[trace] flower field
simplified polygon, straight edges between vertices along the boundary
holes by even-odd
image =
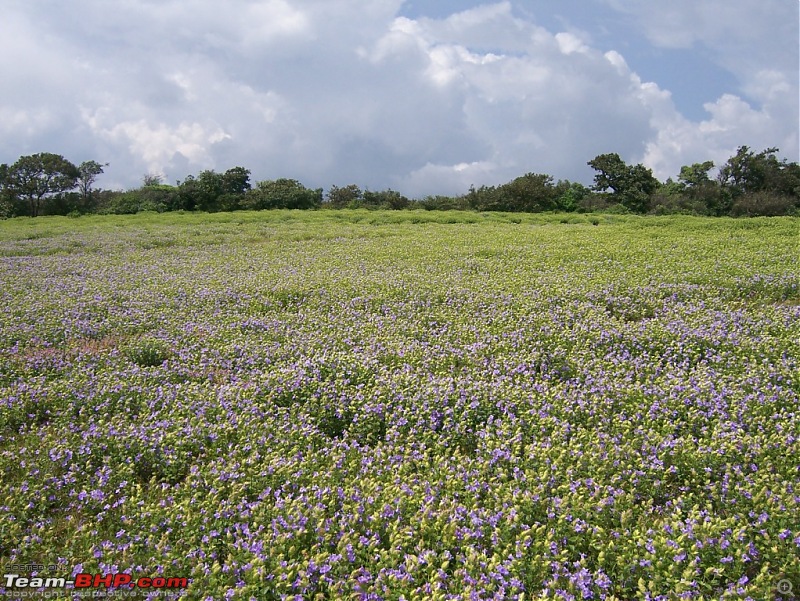
[[[800,588],[800,291],[798,218],[725,219],[354,211],[276,212],[57,218],[0,221],[0,564],[56,564],[58,575],[125,572],[140,576],[189,577],[189,588],[159,597],[207,600],[317,599],[410,600],[479,599],[789,599],[779,581]]]

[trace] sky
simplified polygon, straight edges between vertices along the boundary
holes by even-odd
[[[796,0],[519,0],[492,2],[441,0],[161,0],[4,0],[0,31],[0,163],[12,163],[22,155],[53,151],[77,164],[88,159],[108,164],[96,185],[110,190],[138,187],[145,174],[159,174],[170,184],[210,168],[219,172],[238,165],[250,169],[252,182],[287,176],[315,189],[354,184],[373,190],[395,189],[411,197],[465,193],[471,185],[498,185],[530,172],[591,184],[594,172],[586,163],[599,154],[615,152],[629,163],[644,163],[662,181],[679,173],[681,166],[712,159],[719,167],[744,144],[757,151],[778,146],[779,157],[798,162],[800,5]]]

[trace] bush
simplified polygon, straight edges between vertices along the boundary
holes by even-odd
[[[735,201],[731,209],[731,215],[735,217],[750,216],[770,216],[791,215],[796,213],[797,208],[791,197],[768,192],[757,192],[750,194],[745,194]]]
[[[149,337],[143,337],[134,341],[125,348],[124,353],[132,362],[142,367],[148,367],[159,366],[170,357],[172,353],[167,343],[161,340]]]
[[[609,195],[604,193],[594,193],[587,196],[579,201],[577,211],[583,213],[604,211],[609,208],[610,204],[609,199]]]
[[[308,189],[295,179],[280,179],[257,182],[256,188],[249,190],[241,201],[242,208],[253,210],[276,209],[307,209],[320,208],[322,201],[322,189]]]
[[[348,207],[355,203],[357,204],[363,197],[363,193],[359,187],[353,183],[344,187],[332,186],[329,190],[327,196],[328,201],[326,206],[333,208],[343,208]]]
[[[685,194],[670,194],[658,192],[651,197],[650,208],[650,214],[659,215],[674,214],[705,215],[708,211],[706,204],[702,201]]]
[[[424,210],[467,210],[470,208],[467,199],[463,196],[454,197],[439,195],[434,196],[428,196],[418,203]]]
[[[366,191],[363,194],[363,202],[362,206],[369,208],[385,209],[398,210],[407,208],[410,203],[409,199],[396,191],[389,189],[388,190],[376,192]]]

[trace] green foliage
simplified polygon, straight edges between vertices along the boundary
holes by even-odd
[[[435,210],[439,211],[460,210],[468,210],[470,207],[468,199],[464,196],[459,196],[455,197],[440,195],[430,195],[419,201],[419,205],[426,210],[432,211]]]
[[[356,184],[351,184],[343,187],[340,187],[335,185],[330,187],[327,194],[328,207],[339,209],[344,208],[356,208],[363,197],[363,192]]]
[[[368,190],[364,192],[361,202],[361,206],[374,209],[383,209],[398,210],[408,208],[410,204],[410,200],[398,192],[390,189],[382,191],[374,192]]]
[[[592,194],[591,190],[582,184],[575,182],[571,182],[568,180],[560,180],[556,185],[556,189],[555,193],[557,197],[555,201],[556,206],[555,209],[561,211],[570,212],[578,210],[584,200]]]
[[[178,187],[164,184],[155,184],[124,192],[112,193],[103,196],[101,212],[116,214],[132,214],[144,211],[150,211],[159,213],[174,210],[180,207],[180,197]]]
[[[637,213],[644,213],[648,209],[650,197],[659,187],[659,181],[652,175],[652,171],[640,164],[629,166],[615,153],[599,155],[587,163],[598,172],[594,178],[594,189],[601,192],[610,189],[615,200],[631,211]]]
[[[9,166],[6,164],[0,164],[0,219],[11,217],[13,214],[13,195],[6,184],[9,171]]]
[[[696,188],[713,182],[709,177],[708,172],[715,167],[713,161],[707,161],[703,163],[695,163],[690,166],[685,166],[681,167],[679,178],[686,188]]]
[[[104,173],[104,169],[108,164],[103,165],[93,160],[82,162],[78,167],[78,178],[77,183],[81,199],[80,207],[73,209],[82,212],[91,212],[95,210],[93,195],[93,187],[98,176]]]
[[[235,167],[223,173],[217,173],[212,170],[202,171],[196,178],[190,175],[179,185],[179,205],[181,209],[211,212],[224,211],[232,211],[240,209],[245,195],[250,189],[249,177],[250,171],[241,167]]]
[[[741,146],[734,157],[730,158],[720,170],[718,180],[723,190],[724,199],[718,213],[726,213],[733,210],[734,205],[745,195],[760,195],[753,199],[744,202],[749,209],[745,210],[740,202],[737,214],[751,214],[749,210],[758,210],[759,205],[765,207],[765,211],[777,210],[781,206],[789,210],[800,207],[800,166],[796,163],[789,163],[785,160],[779,161],[776,155],[778,148],[768,148],[756,154],[746,146]],[[783,197],[783,200],[767,200],[768,197]],[[769,212],[755,213],[769,215]]]
[[[142,367],[152,367],[160,365],[172,355],[169,345],[165,341],[150,337],[139,337],[126,346],[124,351],[126,356],[134,363]]]
[[[23,156],[7,169],[3,182],[8,194],[20,203],[18,213],[36,217],[41,213],[46,199],[54,195],[63,193],[75,187],[79,176],[78,168],[62,156],[51,153],[40,153],[35,155]]]
[[[272,209],[312,209],[320,207],[322,202],[322,189],[308,189],[296,180],[282,178],[275,180],[259,181],[255,188],[247,192],[243,199],[241,204],[243,208],[255,210]]]
[[[557,207],[557,201],[558,191],[553,184],[552,175],[528,173],[498,187],[496,192],[501,210],[516,212],[537,212],[553,210]]]
[[[465,198],[467,205],[474,210],[481,211],[538,212],[557,210],[573,210],[578,202],[583,196],[582,187],[574,186],[568,182],[559,182],[558,186],[554,185],[552,176],[542,174],[528,173],[505,184],[497,186],[482,186],[478,189],[471,187]]]
[[[17,215],[156,212],[181,211],[225,212],[242,210],[331,208],[336,209],[414,209],[457,211],[535,213],[556,211],[585,213],[589,212],[754,216],[792,215],[800,211],[800,164],[777,160],[775,147],[756,153],[744,145],[722,167],[714,180],[709,174],[715,163],[707,161],[682,167],[676,181],[670,179],[662,185],[644,165],[627,165],[616,153],[602,154],[587,163],[596,170],[593,188],[565,180],[554,181],[552,176],[529,172],[506,183],[494,186],[471,186],[466,194],[458,196],[430,196],[415,201],[392,189],[377,191],[363,190],[356,184],[330,187],[323,203],[322,189],[308,189],[296,180],[283,178],[258,182],[254,190],[250,185],[250,170],[235,166],[221,174],[209,169],[188,177],[176,186],[164,185],[160,174],[146,174],[140,188],[126,191],[94,190],[93,185],[106,166],[93,161],[86,161],[76,168],[66,161],[60,179],[54,176],[62,156],[46,154],[21,157],[15,166],[0,165],[0,219]],[[387,222],[393,218],[383,216],[369,219]],[[69,183],[78,186],[78,193],[70,193]],[[37,180],[43,187],[36,189]]]
[[[730,214],[735,217],[772,216],[789,215],[794,213],[799,207],[790,197],[778,193],[767,191],[758,191],[760,192],[747,193],[740,196],[734,201],[731,207]]]

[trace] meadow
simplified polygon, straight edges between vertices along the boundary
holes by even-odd
[[[205,600],[324,599],[400,600],[491,599],[788,599],[787,582],[800,592],[800,276],[798,269],[800,219],[787,217],[751,219],[403,211],[325,210],[18,219],[0,221],[0,565],[55,565],[55,574],[123,572],[138,576],[188,577],[189,588],[158,597]],[[0,581],[0,595],[15,593]]]

